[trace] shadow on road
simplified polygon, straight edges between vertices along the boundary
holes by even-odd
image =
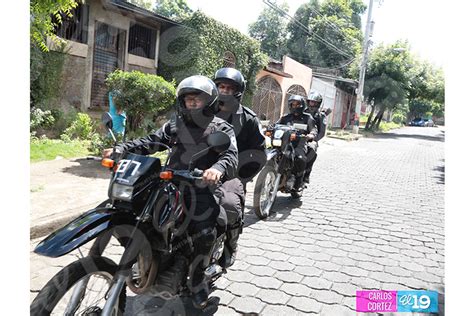
[[[302,201],[299,199],[294,199],[288,194],[283,195],[278,195],[268,217],[262,221],[284,221],[290,214],[292,209],[300,207],[302,205]],[[246,210],[244,218],[244,227],[250,226],[256,223],[261,220],[254,213],[252,206],[246,204]]]
[[[144,295],[130,296],[127,297],[126,308],[124,316],[131,316],[133,315],[138,316],[167,315],[172,316],[176,315],[195,316],[193,315],[200,316],[214,315],[217,311],[220,300],[221,299],[215,296],[213,297],[211,292],[208,306],[203,310],[199,310],[193,307],[192,303],[189,297],[176,298],[169,300],[165,300],[157,297],[153,297]]]
[[[79,163],[79,165],[63,168],[61,171],[65,173],[69,173],[78,176],[82,177],[93,178],[110,179],[110,171],[106,168],[102,166],[100,161],[89,160],[85,158],[79,158],[72,161]]]
[[[433,170],[438,172],[440,174],[438,174],[434,177],[439,180],[436,182],[439,184],[445,184],[445,168],[444,159],[442,159],[442,165],[438,166],[436,166]]]
[[[436,136],[425,135],[413,134],[390,133],[384,133],[374,134],[368,137],[368,138],[375,139],[388,139],[405,138],[418,139],[422,140],[435,141],[439,141],[444,142],[445,139],[444,135],[444,131],[440,132],[443,133]]]

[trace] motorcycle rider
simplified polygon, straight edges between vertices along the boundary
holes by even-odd
[[[183,194],[187,215],[192,217],[187,229],[188,233],[193,239],[194,250],[190,273],[192,297],[194,305],[199,308],[204,308],[207,304],[209,289],[203,273],[209,264],[212,249],[217,233],[216,226],[221,209],[213,192],[213,188],[222,179],[222,183],[235,177],[238,163],[238,154],[234,132],[231,125],[223,120],[214,116],[216,110],[218,93],[217,88],[212,80],[204,76],[197,75],[188,77],[181,81],[177,88],[177,113],[157,131],[145,137],[129,141],[116,147],[116,151],[121,152],[127,151],[143,155],[151,154],[165,148],[155,142],[161,142],[172,147],[169,167],[175,169],[187,169],[192,156],[207,147],[206,139],[209,134],[217,131],[221,131],[227,134],[231,140],[229,148],[220,153],[210,151],[207,155],[198,159],[194,167],[204,170],[202,177],[206,186],[186,186]],[[108,149],[103,153],[104,157],[109,157],[113,149]]]
[[[312,91],[307,97],[308,107],[305,112],[309,113],[315,121],[318,132],[317,136],[314,142],[311,142],[308,147],[308,161],[306,165],[306,169],[305,174],[303,180],[305,183],[309,183],[310,176],[312,169],[312,167],[317,158],[318,141],[324,137],[326,132],[327,122],[327,115],[331,114],[331,109],[322,110],[321,107],[323,100],[322,95],[316,91]]]
[[[305,124],[307,126],[305,131],[306,139],[300,139],[296,145],[295,150],[295,158],[293,171],[295,175],[295,180],[293,188],[293,191],[297,192],[301,190],[306,167],[307,164],[312,165],[314,162],[315,157],[308,155],[309,149],[308,143],[312,142],[318,134],[316,124],[312,116],[304,111],[306,109],[305,98],[299,95],[291,95],[288,100],[288,108],[290,113],[280,118],[275,124],[291,125],[295,123]]]
[[[262,169],[266,162],[265,147],[265,140],[259,120],[254,112],[241,104],[246,85],[245,80],[241,72],[233,68],[224,67],[216,71],[214,78],[216,84],[219,92],[218,103],[218,111],[216,116],[225,120],[233,126],[237,141],[237,145],[239,153],[239,162],[237,178],[228,181],[221,186],[218,190],[221,204],[228,212],[229,226],[227,230],[226,250],[226,254],[223,258],[222,266],[228,268],[234,263],[237,249],[237,242],[243,226],[243,217],[246,187],[246,183],[248,182]]]

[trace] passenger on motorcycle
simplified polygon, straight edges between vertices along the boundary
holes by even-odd
[[[327,115],[332,111],[329,109],[321,110],[321,106],[323,101],[322,95],[315,91],[310,93],[308,97],[307,96],[308,107],[305,112],[310,114],[314,118],[315,122],[318,132],[317,136],[314,142],[310,143],[308,149],[308,161],[306,165],[306,169],[303,181],[306,183],[309,183],[310,176],[312,169],[313,165],[317,158],[318,141],[324,137],[325,135],[327,124]]]
[[[230,137],[231,142],[229,148],[219,153],[211,151],[205,156],[196,161],[195,167],[204,170],[202,178],[206,186],[192,187],[186,186],[183,194],[187,213],[192,219],[187,230],[189,235],[193,238],[194,251],[191,266],[190,279],[193,303],[197,308],[204,308],[207,304],[209,289],[204,277],[204,271],[208,267],[211,253],[217,234],[217,229],[224,231],[226,223],[225,214],[222,218],[221,208],[217,203],[217,199],[213,192],[220,181],[225,182],[235,177],[238,163],[238,154],[236,144],[235,135],[231,125],[223,120],[214,116],[216,110],[218,93],[216,85],[207,77],[197,75],[186,78],[180,82],[177,88],[177,113],[156,132],[145,137],[127,142],[116,147],[116,152],[124,152],[125,150],[142,155],[152,154],[160,150],[164,150],[163,146],[159,146],[156,142],[161,142],[172,147],[169,166],[174,169],[187,169],[192,156],[208,146],[206,140],[208,135],[217,131],[222,131]],[[108,149],[102,154],[106,157],[111,155],[113,149]],[[218,218],[225,219],[217,225]]]
[[[297,123],[306,125],[306,130],[304,131],[306,135],[306,139],[300,139],[296,145],[295,150],[295,158],[293,171],[295,175],[294,191],[300,191],[303,183],[303,178],[305,174],[306,165],[312,165],[314,162],[315,156],[308,155],[309,149],[308,143],[313,141],[318,133],[318,131],[314,120],[310,114],[303,112],[306,109],[305,98],[299,95],[292,95],[288,100],[288,108],[290,113],[280,118],[276,123],[277,124],[292,125]]]
[[[265,138],[262,133],[261,123],[254,112],[241,104],[242,98],[245,91],[245,80],[242,74],[237,70],[233,68],[221,68],[215,73],[214,80],[219,91],[217,116],[225,120],[233,126],[236,135],[239,158],[238,174],[236,178],[226,182],[217,190],[220,200],[221,205],[227,210],[228,220],[226,251],[223,257],[224,261],[220,264],[227,269],[234,263],[237,249],[237,242],[243,226],[243,216],[245,197],[245,191],[246,183],[252,179],[263,167],[266,163],[265,146]]]

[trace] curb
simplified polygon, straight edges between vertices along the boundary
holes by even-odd
[[[36,223],[30,223],[30,240],[45,237],[53,232],[58,229],[64,226],[82,214],[95,207],[103,201],[99,201],[99,202],[78,207],[74,209],[65,210],[59,214],[50,216],[45,220],[36,220]]]

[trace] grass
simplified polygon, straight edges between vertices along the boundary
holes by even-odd
[[[50,160],[54,160],[58,156],[66,158],[82,157],[91,154],[87,148],[88,142],[83,141],[79,141],[63,142],[62,140],[48,139],[35,139],[30,142],[30,162],[36,162]]]

